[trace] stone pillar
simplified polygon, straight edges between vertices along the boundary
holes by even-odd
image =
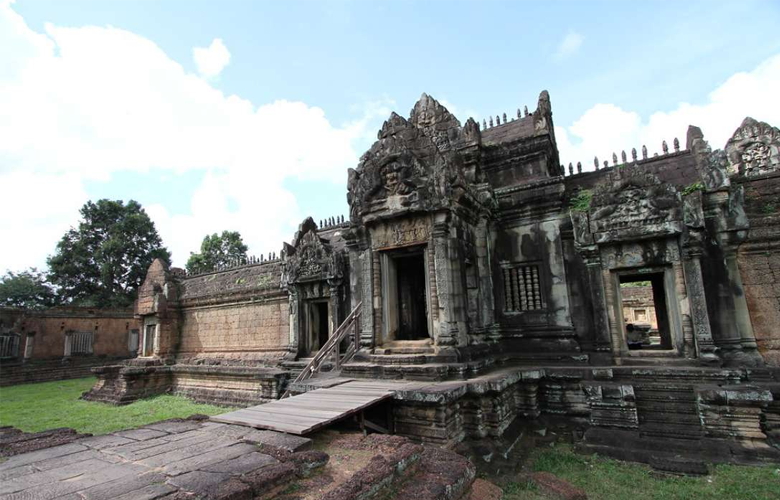
[[[727,248],[725,252],[726,265],[730,282],[734,297],[735,317],[740,336],[740,343],[743,349],[756,351],[757,345],[750,318],[741,278],[737,263],[737,256],[736,249],[732,248]]]
[[[442,221],[437,220],[434,224],[432,234],[434,253],[436,284],[439,310],[438,314],[439,324],[438,331],[434,332],[434,344],[441,347],[453,347],[457,345],[458,328],[457,323],[454,319],[452,288],[453,287],[450,262],[449,225],[446,220]]]
[[[603,270],[598,250],[596,247],[581,251],[583,258],[586,267],[593,311],[594,337],[593,342],[595,353],[610,353],[612,345],[604,284],[602,274]]]
[[[300,341],[301,329],[300,306],[300,300],[298,292],[294,285],[291,285],[289,289],[289,336],[287,352],[285,358],[292,360],[297,358]]]
[[[373,252],[369,249],[364,249],[359,252],[360,292],[362,303],[360,334],[360,344],[361,348],[371,349],[375,346],[374,337],[374,294],[373,290],[374,282],[374,265]]]
[[[341,308],[341,298],[339,294],[340,289],[338,280],[329,280],[328,283],[330,294],[331,323],[330,328],[330,334],[332,335],[340,325],[343,320],[340,314]]]
[[[610,346],[615,364],[621,364],[621,357],[623,349],[623,333],[620,328],[619,314],[622,313],[616,309],[621,306],[616,295],[617,290],[610,270],[603,267],[601,269],[601,279],[604,284],[604,298],[607,322],[608,327],[607,330],[610,340]]]
[[[695,247],[686,249],[683,259],[683,266],[689,301],[689,305],[696,344],[696,353],[700,360],[707,363],[715,363],[719,360],[715,354],[716,350],[712,336],[700,263],[702,253],[700,248]]]
[[[493,281],[490,258],[490,253],[488,227],[488,222],[483,217],[480,221],[476,229],[475,248],[475,258],[478,274],[482,323],[480,326],[487,327],[495,323],[495,300],[493,292]]]
[[[673,336],[675,331],[682,336],[680,344],[682,348],[680,354],[685,357],[690,358],[695,358],[695,349],[694,330],[690,308],[690,302],[685,277],[684,265],[678,260],[672,262],[672,275],[674,283],[675,296],[671,297],[667,293],[667,308],[672,318],[669,327]],[[674,327],[675,317],[679,318],[679,330]],[[676,300],[677,307],[671,302]],[[673,245],[677,245],[674,241]],[[677,310],[677,314],[673,313]]]

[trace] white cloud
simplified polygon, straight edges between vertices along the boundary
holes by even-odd
[[[78,176],[66,174],[40,174],[15,171],[13,172],[0,172],[0,234],[4,235],[3,243],[0,247],[0,273],[4,273],[6,269],[19,270],[29,267],[45,268],[45,256],[53,251],[60,238],[75,222],[80,208],[88,199]]]
[[[169,214],[162,202],[148,208],[177,264],[182,265],[206,233],[228,229],[240,230],[252,252],[278,251],[284,238],[289,240],[302,215],[293,196],[282,184],[288,178],[344,183],[347,168],[356,165],[359,157],[353,145],[366,139],[368,129],[376,130],[377,116],[388,116],[386,103],[368,103],[361,118],[342,126],[333,126],[322,109],[299,102],[278,101],[258,106],[236,95],[226,95],[167,56],[156,44],[134,33],[111,27],[70,28],[47,25],[43,34],[31,30],[7,2],[0,0],[0,111],[0,173],[2,234],[11,235],[18,245],[0,245],[0,270],[42,265],[67,227],[78,222],[78,208],[87,198],[82,182],[89,179],[108,180],[115,171],[166,170],[175,175],[192,169],[208,172],[191,201],[191,214]],[[134,197],[131,187],[125,197]]]
[[[584,40],[582,35],[574,31],[569,31],[560,42],[555,53],[555,58],[559,60],[567,58],[578,52],[582,45]]]
[[[623,149],[630,155],[632,147],[641,152],[642,145],[646,145],[651,156],[654,152],[660,153],[662,141],[666,140],[671,149],[674,137],[679,138],[681,148],[685,147],[687,129],[689,125],[698,125],[713,148],[722,148],[745,117],[749,116],[776,126],[780,126],[780,100],[777,93],[780,88],[780,54],[766,60],[753,71],[736,73],[710,93],[706,102],[699,105],[681,103],[671,111],[660,111],[653,114],[644,122],[637,113],[624,110],[612,104],[597,104],[587,111],[569,127],[556,127],[556,134],[561,160],[563,164],[582,162],[584,169],[593,169],[593,157],[598,156],[601,163],[607,159],[611,165],[613,152],[620,156]]]
[[[193,48],[193,58],[200,74],[207,78],[214,78],[219,75],[222,71],[230,62],[231,55],[221,38],[215,38],[211,43],[209,47],[197,47]]]

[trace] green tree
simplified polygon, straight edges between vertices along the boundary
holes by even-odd
[[[233,261],[246,259],[248,247],[243,242],[240,233],[236,231],[223,231],[221,235],[215,234],[204,236],[199,253],[191,253],[186,265],[187,271],[192,274],[212,271]]]
[[[137,289],[142,283],[148,268],[155,258],[160,258],[168,261],[171,255],[163,245],[152,221],[138,202],[131,200],[127,202],[102,199],[95,203],[87,202],[80,211],[82,219],[77,228],[71,228],[58,243],[55,254],[49,257],[50,281],[57,286],[61,298],[74,304],[102,307],[123,307],[132,304]]]
[[[56,295],[52,286],[48,283],[44,274],[35,268],[30,268],[29,270],[16,273],[9,271],[0,278],[0,305],[2,306],[38,309],[52,306],[56,304]]]

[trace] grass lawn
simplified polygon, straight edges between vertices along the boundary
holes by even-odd
[[[700,499],[715,500],[775,500],[780,499],[780,465],[764,467],[746,467],[730,465],[720,465],[711,469],[712,475],[704,477],[655,477],[648,466],[618,461],[600,457],[575,454],[569,445],[559,444],[553,447],[539,448],[533,451],[527,463],[530,470],[549,472],[585,490],[590,500],[637,500],[641,499],[688,500]],[[545,498],[538,493],[532,485],[520,482],[510,482],[504,486],[504,500],[541,500]]]
[[[96,383],[94,377],[80,379],[28,384],[0,388],[0,426],[13,426],[27,432],[36,432],[59,427],[70,427],[82,433],[103,434],[124,429],[136,427],[171,418],[184,418],[196,413],[212,415],[226,412],[230,409],[210,405],[197,404],[183,397],[164,395],[143,400],[124,406],[117,406],[101,403],[83,401],[79,399],[82,393],[90,389]]]

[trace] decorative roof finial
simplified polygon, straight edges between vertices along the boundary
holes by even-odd
[[[506,124],[507,122],[507,117],[506,113],[503,113],[503,123]]]
[[[529,114],[528,107],[526,106],[528,105],[524,106],[524,116],[526,116],[526,118]]]
[[[675,137],[673,143],[673,145],[675,152],[679,152],[680,148],[680,144],[678,138]]]
[[[617,156],[613,151],[613,165],[617,165]]]
[[[521,112],[520,108],[517,108],[517,117],[518,119],[521,118]]]
[[[606,160],[603,161],[603,166],[605,169],[608,168],[608,161]]]
[[[597,157],[594,157],[594,164],[595,170],[599,170],[599,162]]]
[[[662,148],[663,154],[668,154],[668,146],[666,141],[664,139],[662,143]]]
[[[582,167],[581,162],[578,162],[577,165],[577,174],[582,173]]]
[[[573,166],[571,162],[570,162],[568,166],[569,174],[572,175],[573,175]]]
[[[627,163],[627,156],[625,151],[624,149],[621,153],[621,157],[622,161],[623,164]]]
[[[493,119],[491,115],[490,119],[489,124],[491,128],[494,126],[493,123]]]
[[[501,124],[499,115],[496,115],[496,124],[497,126]]]
[[[637,160],[637,152],[636,148],[632,148],[631,155],[632,153],[632,159],[635,163]]]
[[[643,159],[647,159],[647,149],[645,145],[643,145],[642,148],[642,157]]]
[[[484,118],[483,120],[482,129],[485,130],[487,129],[487,124]]]

